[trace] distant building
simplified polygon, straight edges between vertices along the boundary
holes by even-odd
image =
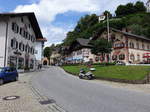
[[[35,69],[35,64],[36,58],[34,52],[35,54],[35,50],[36,40],[44,39],[42,34],[36,18],[34,14],[35,13],[1,13],[0,16],[0,32],[1,30],[0,37],[0,67],[11,66],[13,66],[17,68],[17,69],[28,70]]]
[[[150,0],[148,0],[147,4],[146,2],[147,12],[150,12]]]
[[[55,48],[52,52],[51,56],[50,57],[50,64],[52,65],[54,65],[59,64],[57,65],[61,64],[61,54],[59,52],[60,49],[59,48]]]
[[[71,52],[70,55],[69,54],[66,58],[66,61],[72,63],[83,63],[91,61],[94,61],[95,55],[91,53],[91,47],[93,47],[89,44],[90,40],[88,39],[87,39],[78,38],[76,41],[71,44],[70,48]]]

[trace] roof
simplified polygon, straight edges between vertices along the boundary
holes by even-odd
[[[110,28],[110,30],[113,30],[111,31],[122,33],[122,34],[130,37],[134,37],[138,39],[147,40],[145,41],[150,41],[150,39],[147,37],[139,35],[133,34],[129,32],[122,31],[114,28]],[[94,36],[93,39],[94,40],[98,38],[98,36],[99,35],[104,31],[105,30],[107,29],[105,27],[102,31],[102,32],[98,33],[99,34],[97,36]]]
[[[113,31],[118,32],[123,34],[127,36],[134,37],[138,39],[140,39],[150,41],[150,39],[146,37],[138,35],[133,34],[129,32],[126,32],[112,28],[110,29]]]
[[[0,17],[6,17],[6,16],[10,17],[8,16],[12,17],[25,16],[27,16],[29,19],[31,24],[36,36],[36,38],[43,38],[43,36],[41,32],[40,28],[35,15],[34,12],[30,12],[26,13],[0,13]]]
[[[76,41],[81,45],[85,47],[91,47],[93,46],[89,45],[90,39],[77,38],[77,40]]]
[[[37,41],[40,42],[38,41],[45,42],[48,40],[46,38],[39,38],[35,41]]]

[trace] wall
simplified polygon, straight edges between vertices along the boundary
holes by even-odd
[[[23,22],[21,21],[21,17],[15,17],[9,18],[8,34],[8,43],[7,50],[8,48],[7,52],[8,56],[7,58],[8,60],[7,62],[9,63],[7,63],[9,67],[10,61],[10,57],[12,56],[16,57],[17,56],[13,53],[17,50],[12,48],[11,47],[11,39],[15,38],[18,42],[18,43],[22,42],[24,45],[28,45],[27,44],[31,47],[35,48],[35,42],[33,43],[32,41],[25,38],[21,35],[19,33],[15,33],[12,29],[12,22],[18,23],[17,24],[19,27],[20,29],[20,27],[23,28],[35,38],[35,34],[33,30],[30,22],[27,16],[23,16],[22,19],[23,17]],[[34,60],[35,63],[35,55],[30,53],[29,54],[24,51],[20,51],[18,47],[18,51],[21,52],[21,56],[20,54],[19,58],[23,58],[24,60],[24,67],[25,65],[25,57],[28,56],[29,60],[29,61],[28,65],[30,66],[31,61],[30,61],[31,59]],[[29,27],[30,24],[30,29]]]
[[[36,42],[35,48],[36,52],[35,54],[36,60],[41,61],[42,57],[42,51],[43,53],[42,46],[42,42]]]
[[[4,65],[5,49],[5,45],[6,35],[6,23],[2,20],[0,18],[0,67],[3,67]]]

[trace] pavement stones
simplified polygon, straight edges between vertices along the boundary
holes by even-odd
[[[15,82],[13,82],[7,83],[1,86],[0,87],[0,112],[66,112],[54,102],[47,102],[45,101],[51,101],[51,100],[45,97],[40,95],[40,93],[36,89],[31,86],[31,82],[30,80],[32,76],[31,73],[24,73],[26,74],[21,74],[19,78],[19,81]],[[3,98],[9,96],[19,96],[19,98],[18,99],[10,100],[4,100]],[[44,103],[43,105],[39,102],[46,102],[45,104]]]

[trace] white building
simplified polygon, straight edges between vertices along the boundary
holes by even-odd
[[[0,67],[10,66],[14,66],[18,69],[26,69],[26,70],[35,68],[35,54],[34,56],[36,40],[40,38],[44,39],[43,38],[41,31],[34,13],[1,13],[0,16]]]
[[[146,2],[147,12],[150,12],[150,0],[148,0],[147,4]]]
[[[91,53],[91,47],[93,47],[89,44],[90,40],[89,39],[77,38],[75,42],[74,41],[70,47],[70,51],[72,51],[68,57],[67,56],[66,60],[71,62],[72,63],[83,63],[81,62],[86,63],[84,62],[94,61],[95,57],[95,55]]]
[[[36,40],[35,51],[36,61],[36,65],[43,64],[42,61],[44,57],[43,54],[44,42],[48,41],[45,39],[47,38],[40,38]]]

